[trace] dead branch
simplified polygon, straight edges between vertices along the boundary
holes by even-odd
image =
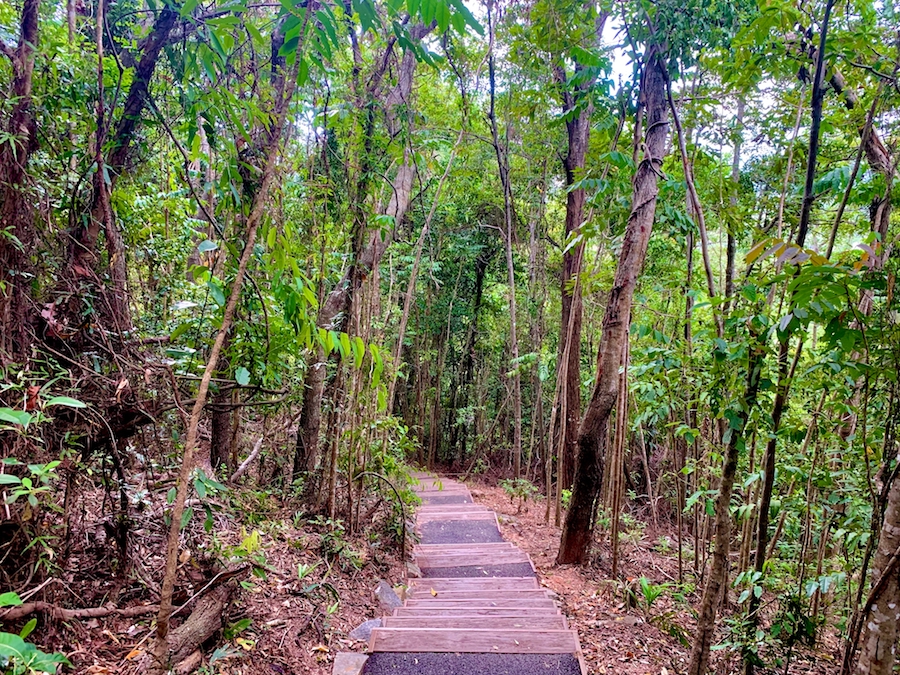
[[[113,616],[129,618],[152,614],[158,611],[159,606],[155,604],[123,608],[118,608],[110,604],[105,606],[99,607],[76,609],[67,609],[48,602],[37,601],[29,602],[11,608],[0,614],[0,622],[14,621],[36,613],[46,613],[55,619],[64,621],[75,619],[98,618]]]
[[[260,452],[263,443],[264,437],[261,436],[257,441],[250,455],[246,458],[232,475],[228,481],[232,483],[236,482],[246,471],[252,462],[256,459]]]

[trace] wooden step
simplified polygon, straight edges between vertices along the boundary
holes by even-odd
[[[401,628],[374,628],[370,642],[370,652],[444,652],[544,654],[574,654],[579,650],[576,632],[567,630],[466,629]]]
[[[419,524],[437,521],[485,520],[497,523],[495,512],[490,511],[484,512],[474,512],[456,511],[458,512],[438,513],[426,513],[418,514],[416,519]]]
[[[567,619],[561,615],[523,616],[468,616],[436,616],[432,617],[420,616],[391,616],[382,618],[382,627],[391,628],[460,628],[483,629],[568,629]]]
[[[435,597],[418,595],[414,598],[408,599],[404,605],[409,608],[444,607],[449,609],[473,607],[528,607],[557,609],[554,601],[546,596],[504,598],[500,597],[472,598],[443,598],[440,594]]]
[[[408,592],[410,600],[431,599],[447,601],[472,600],[476,599],[486,601],[485,604],[492,604],[492,603],[516,606],[522,601],[538,598],[554,601],[544,590],[475,590],[441,591],[434,589],[423,588]]]
[[[435,482],[433,483],[421,483],[412,489],[416,492],[433,492],[431,491],[443,492],[462,491],[469,492],[468,487],[462,484],[445,482],[443,483]]]
[[[491,566],[503,564],[524,563],[530,563],[529,557],[521,551],[516,549],[507,549],[492,551],[475,550],[464,553],[446,553],[420,554],[415,557],[415,563],[420,568],[452,567],[465,566]]]
[[[507,550],[520,550],[510,542],[473,542],[471,543],[461,542],[459,543],[435,544],[416,544],[413,548],[414,552],[418,551],[423,553],[430,554],[445,552],[460,552],[484,550],[484,551]]]
[[[432,588],[437,591],[455,591],[468,589],[477,590],[529,590],[541,588],[534,577],[476,577],[474,578],[413,578],[408,580],[407,585],[412,592],[421,589],[428,590]]]
[[[437,605],[433,606],[399,607],[394,610],[393,615],[401,617],[412,616],[422,616],[426,617],[445,616],[459,617],[464,616],[543,616],[560,614],[559,609],[552,607],[515,607],[511,606],[505,607],[501,606],[495,607],[491,606],[473,607],[451,607]]]

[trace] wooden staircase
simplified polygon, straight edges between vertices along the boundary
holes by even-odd
[[[467,487],[458,482],[419,473],[416,491],[423,502],[416,513],[416,529],[422,542],[413,548],[414,562],[425,578],[409,578],[407,597],[403,605],[382,619],[382,627],[373,630],[369,644],[369,653],[414,653],[571,655],[574,664],[568,671],[586,673],[576,631],[571,630],[550,593],[541,588],[529,557],[511,543],[500,541],[496,513],[475,503]],[[465,541],[467,527],[475,527],[476,536],[495,541]],[[518,570],[517,576],[499,576],[489,571],[506,569]],[[448,535],[441,529],[442,525],[453,525]],[[456,671],[449,666],[445,671],[448,675]]]

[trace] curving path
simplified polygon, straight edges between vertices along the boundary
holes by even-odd
[[[427,474],[417,474],[420,484],[415,488],[423,503],[416,512],[416,530],[421,542],[413,548],[414,561],[422,577],[408,579],[408,596],[404,604],[382,620],[382,627],[374,629],[369,643],[369,656],[362,675],[585,675],[577,634],[568,625],[550,594],[539,586],[532,562],[526,554],[501,537],[495,512],[475,504],[466,485]]]

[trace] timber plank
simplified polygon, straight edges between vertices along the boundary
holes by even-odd
[[[531,616],[450,616],[436,616],[432,617],[414,616],[401,617],[397,616],[383,617],[382,622],[382,627],[391,628],[444,628],[453,629],[457,628],[486,629],[554,629],[563,630],[568,629],[566,617],[559,615]]]
[[[475,599],[486,600],[490,602],[509,600],[511,602],[503,604],[517,605],[519,601],[537,598],[553,600],[545,591],[539,590],[469,590],[447,591],[423,588],[407,592],[410,600],[430,599],[451,601]]]
[[[509,550],[507,551],[481,552],[472,551],[465,553],[425,554],[417,555],[415,561],[420,568],[473,566],[496,565],[511,563],[526,563],[531,561],[527,555],[517,550]]]
[[[374,628],[370,644],[370,652],[468,652],[554,654],[574,654],[579,650],[576,632],[567,630],[467,629],[396,628]]]
[[[487,520],[496,522],[496,516],[494,512],[472,512],[459,511],[455,512],[432,514],[425,513],[418,515],[417,520],[419,524],[427,522],[440,521],[478,520]]]
[[[561,614],[557,607],[508,607],[500,606],[494,607],[490,606],[474,607],[450,607],[437,605],[439,606],[411,607],[407,606],[395,608],[393,616],[422,616],[426,617],[445,616],[542,616]]]
[[[531,590],[540,588],[536,579],[532,577],[489,577],[481,578],[476,577],[472,578],[413,578],[408,580],[407,587],[413,591],[421,589],[428,590],[433,588],[438,591],[452,591],[464,589],[483,590]]]
[[[415,597],[406,601],[405,606],[409,608],[442,607],[449,609],[475,607],[517,607],[548,608],[552,610],[557,609],[554,601],[547,597],[517,598],[464,598],[448,599],[442,598],[440,594],[436,597]]]

